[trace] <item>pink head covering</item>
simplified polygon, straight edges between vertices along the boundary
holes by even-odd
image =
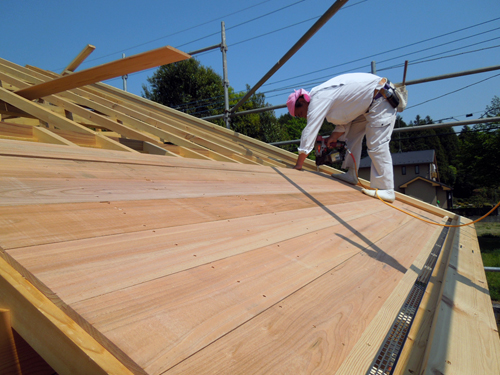
[[[295,90],[294,93],[290,94],[286,103],[290,114],[292,115],[290,116],[295,116],[295,104],[299,97],[303,96],[306,101],[310,103],[310,97],[309,92],[301,88],[300,90]]]

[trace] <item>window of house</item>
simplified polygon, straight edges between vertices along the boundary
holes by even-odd
[[[406,166],[402,166],[402,175],[406,175]]]
[[[419,174],[419,165],[415,165],[415,174]]]

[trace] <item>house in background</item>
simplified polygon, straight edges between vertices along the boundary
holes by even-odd
[[[394,190],[419,199],[425,202],[444,208],[452,208],[452,188],[439,182],[439,177],[437,169],[437,164],[435,150],[423,150],[401,153],[397,153],[391,154],[394,168]],[[371,159],[367,157],[361,159],[358,173],[360,178],[370,180]]]

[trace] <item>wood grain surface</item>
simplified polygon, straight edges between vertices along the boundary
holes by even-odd
[[[38,145],[32,149],[6,147],[0,161],[0,204],[2,256],[51,300],[124,363],[135,364],[150,374],[175,373],[299,373],[331,372],[338,368],[414,261],[436,229],[386,206],[377,200],[364,195],[356,188],[320,174],[279,168],[192,160],[200,169],[181,159],[129,154],[119,163],[115,151],[101,150],[97,153],[70,152],[63,146]],[[433,218],[431,214],[403,205],[418,215]]]

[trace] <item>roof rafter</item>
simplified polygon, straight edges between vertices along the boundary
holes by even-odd
[[[188,54],[169,46],[165,46],[154,50],[135,55],[91,68],[75,73],[60,77],[54,80],[16,91],[16,94],[30,100],[46,96],[101,81],[144,70],[190,58]]]

